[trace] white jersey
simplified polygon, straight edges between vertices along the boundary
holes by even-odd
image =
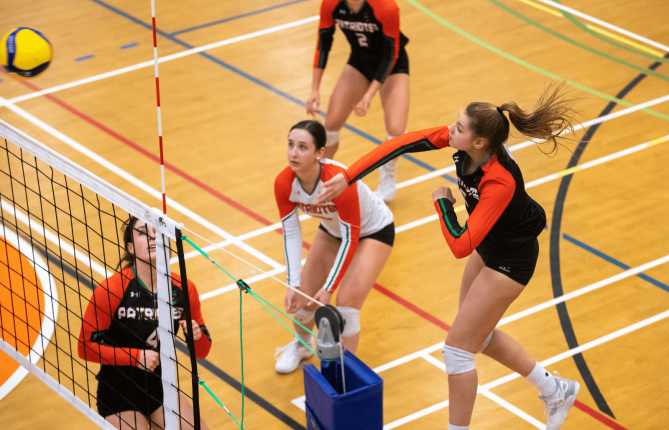
[[[304,190],[292,169],[288,167],[279,174],[275,181],[275,195],[282,220],[284,235],[284,247],[288,276],[288,285],[299,286],[300,282],[302,236],[298,215],[298,208],[306,214],[319,219],[327,232],[342,241],[335,263],[323,288],[331,292],[336,289],[355,253],[360,238],[377,232],[393,222],[392,212],[380,198],[374,194],[363,182],[359,181],[351,185],[339,196],[331,202],[318,205],[316,200],[324,183],[347,168],[341,164],[325,158],[321,163],[320,177],[313,190]]]

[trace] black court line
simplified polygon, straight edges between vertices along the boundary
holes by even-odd
[[[245,397],[255,403],[290,428],[297,430],[305,430],[305,427],[277,408],[258,394],[245,385],[244,390]],[[95,286],[91,280],[87,276],[82,277],[80,272],[66,262],[64,263],[60,258],[44,248],[41,243],[30,240],[31,245],[46,259],[50,262],[58,266],[66,273],[79,281],[77,282],[94,291]],[[213,374],[227,384],[241,393],[241,383],[208,360],[204,359],[198,359],[198,364]],[[183,353],[189,355],[188,347],[180,341],[176,343],[176,348]]]
[[[561,276],[560,261],[560,231],[566,197],[573,175],[567,175],[562,178],[556,198],[550,232],[550,265],[553,294],[556,299],[564,294]],[[615,417],[599,388],[582,354],[578,352],[573,358],[582,378],[600,411],[614,418]],[[556,305],[561,326],[570,350],[579,346],[579,345],[565,302]],[[576,166],[591,139],[602,123],[589,128],[579,143],[568,164],[567,169]],[[621,100],[648,75],[640,74],[615,96]],[[614,102],[610,102],[603,110],[598,117],[607,116],[618,104]],[[663,63],[655,62],[648,68],[654,70]],[[669,53],[664,57],[669,59]]]

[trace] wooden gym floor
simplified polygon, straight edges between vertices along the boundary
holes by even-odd
[[[669,265],[657,260],[668,255],[669,157],[665,152],[669,125],[669,89],[669,63],[660,59],[669,52],[668,1],[566,1],[566,6],[602,21],[592,22],[536,0],[398,0],[411,66],[411,103],[408,130],[449,124],[469,101],[514,102],[529,108],[552,79],[567,79],[586,129],[578,132],[572,150],[588,130],[586,149],[572,153],[563,147],[551,158],[531,144],[514,151],[531,194],[548,212],[548,230],[540,236],[541,256],[533,280],[505,316],[504,329],[550,370],[581,383],[582,389],[563,429],[659,429],[669,427],[667,359],[669,352]],[[179,2],[157,2],[158,53],[167,60],[160,64],[162,119],[165,150],[167,195],[182,207],[168,206],[168,215],[214,242],[244,235],[245,248],[233,244],[225,248],[262,269],[283,275],[282,235],[257,230],[280,221],[273,197],[273,179],[285,166],[285,137],[290,126],[305,117],[304,101],[309,97],[319,2],[315,0],[258,0],[211,2],[191,0]],[[38,28],[55,46],[55,60],[43,77],[20,83],[0,73],[0,117],[119,188],[153,206],[161,206],[151,189],[160,190],[150,1],[108,0],[28,1],[0,6],[0,34],[20,25]],[[387,429],[447,428],[447,382],[439,349],[457,312],[457,297],[465,261],[453,258],[434,219],[430,192],[442,185],[456,187],[450,170],[427,178],[422,175],[452,166],[451,150],[413,155],[399,161],[398,182],[408,181],[391,204],[398,230],[395,248],[362,312],[362,335],[358,356],[384,378],[384,418]],[[304,394],[301,372],[281,377],[274,372],[274,351],[292,336],[252,299],[244,299],[245,384],[256,396],[246,400],[245,428],[254,429],[304,428],[300,397]],[[236,417],[240,415],[241,395],[221,374],[240,381],[238,294],[228,288],[229,280],[202,257],[188,259],[188,272],[203,297],[203,312],[215,343],[200,376]],[[540,428],[545,419],[535,388],[486,357],[477,357],[481,389],[473,415],[472,429]],[[93,424],[31,374],[0,401],[0,421],[3,429],[90,428]],[[350,116],[336,160],[348,165],[386,138],[378,96],[366,117]],[[323,109],[347,59],[349,48],[339,30],[321,88]],[[226,413],[202,390],[202,415],[212,430],[238,428]],[[251,279],[260,272],[220,250],[210,254],[237,278]],[[285,287],[267,277],[253,283],[251,288],[280,307]],[[311,243],[318,224],[312,219],[303,222],[304,240]],[[98,162],[74,146],[76,142],[104,159]],[[364,180],[374,190],[379,180],[376,172]],[[650,141],[654,144],[624,153],[617,153]],[[201,52],[186,51],[223,41]],[[555,302],[562,292],[568,295],[560,306]],[[510,147],[525,141],[519,137],[511,138]],[[644,111],[630,107],[650,102]],[[110,170],[113,165],[123,168],[123,175]],[[627,271],[652,262],[640,272]],[[608,24],[633,34],[616,32]]]

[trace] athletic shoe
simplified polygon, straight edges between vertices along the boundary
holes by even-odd
[[[545,404],[546,408],[547,420],[546,430],[558,430],[564,422],[569,411],[575,402],[577,394],[580,388],[579,382],[564,379],[559,376],[558,372],[554,372],[557,385],[557,391],[549,396],[544,397],[538,396]]]
[[[275,367],[276,372],[282,374],[288,374],[297,370],[301,362],[311,357],[314,354],[295,337],[290,343],[283,347],[279,347],[276,349],[275,358],[278,357]]]
[[[394,159],[380,167],[380,181],[379,186],[375,193],[387,203],[393,200],[396,190],[396,170],[397,160]]]

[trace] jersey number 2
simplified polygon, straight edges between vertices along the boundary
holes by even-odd
[[[364,47],[368,47],[367,37],[366,34],[362,33],[355,33],[358,38],[358,40],[359,46]]]

